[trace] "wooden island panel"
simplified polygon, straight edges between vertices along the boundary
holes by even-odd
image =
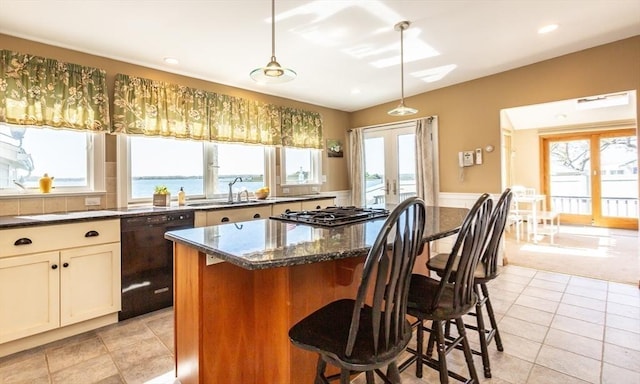
[[[244,383],[248,384],[276,383],[280,384],[313,382],[317,360],[317,355],[293,346],[288,337],[288,329],[298,321],[322,306],[339,298],[354,297],[361,277],[363,257],[260,270],[248,270],[226,262],[209,266],[205,265],[206,255],[187,246],[176,243],[174,248],[176,281],[175,293],[177,377],[182,384]],[[353,275],[350,279],[344,276],[349,273]]]

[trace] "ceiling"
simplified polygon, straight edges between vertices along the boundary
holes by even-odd
[[[290,83],[266,85],[256,83],[248,76],[251,70],[266,65],[271,55],[271,3],[267,0],[179,0],[0,0],[0,33],[14,36],[206,80],[346,111],[353,111],[400,99],[400,33],[393,28],[398,21],[407,20],[412,24],[404,33],[405,96],[413,95],[640,34],[640,0],[528,0],[510,1],[488,0],[320,0],[314,1],[276,0],[276,58],[284,66],[294,69],[299,76]],[[552,23],[559,24],[558,30],[542,35],[537,33],[538,28]],[[163,62],[164,57],[175,57],[180,64],[170,65]]]

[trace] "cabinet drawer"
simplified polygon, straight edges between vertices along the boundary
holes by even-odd
[[[287,210],[294,211],[300,211],[301,209],[301,203],[299,202],[289,202],[285,203],[278,203],[273,205],[272,208],[272,215],[278,216],[279,215],[286,212]]]
[[[15,228],[0,231],[0,257],[13,256],[69,248],[115,242],[120,242],[120,220],[110,220],[88,221],[66,224]]]
[[[323,209],[329,206],[333,206],[334,205],[334,201],[333,197],[328,199],[321,199],[317,200],[303,201],[301,202],[301,206],[302,210],[310,210]]]

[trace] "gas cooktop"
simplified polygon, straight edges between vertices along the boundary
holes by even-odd
[[[279,215],[270,217],[273,219],[306,224],[329,227],[333,227],[353,223],[387,217],[389,213],[387,209],[369,208],[363,208],[351,206],[335,206],[317,210],[303,211],[288,211]]]

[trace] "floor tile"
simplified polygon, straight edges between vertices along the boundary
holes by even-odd
[[[608,288],[608,282],[604,280],[595,279],[579,276],[571,276],[568,285],[567,289],[574,287],[581,287],[588,288],[593,290],[604,291],[606,292]]]
[[[128,348],[128,347],[117,349],[111,353],[114,361],[121,371],[127,371],[133,366],[140,365],[140,361],[159,356],[170,355],[170,352],[158,338],[148,338],[137,343],[135,348]]]
[[[109,351],[112,351],[123,348],[133,348],[135,345],[143,340],[156,337],[153,333],[142,321],[134,319],[128,319],[125,324],[120,323],[115,326],[110,326],[100,330],[97,332],[99,336],[103,341]]]
[[[563,294],[562,292],[535,287],[526,287],[522,292],[523,295],[525,295],[558,302],[562,298]]]
[[[512,317],[522,320],[528,321],[537,324],[545,326],[549,326],[550,325],[554,315],[552,313],[516,304],[515,304],[507,311],[506,315]]]
[[[515,303],[516,304],[528,307],[545,311],[553,313],[555,312],[558,306],[558,302],[529,296],[523,294],[518,297]]]
[[[535,363],[586,381],[590,383],[599,383],[600,379],[600,361],[593,359],[567,351],[552,347],[552,346],[543,345]]]
[[[618,303],[608,302],[606,312],[635,319],[640,320],[640,308],[632,306],[619,304]]]
[[[492,343],[489,347],[494,351],[489,353],[493,356],[495,354],[506,353],[526,361],[534,362],[542,344],[523,337],[511,334],[507,332],[502,332],[500,333],[504,349],[503,352],[498,351]]]
[[[602,370],[602,384],[609,384],[632,383],[640,383],[640,373],[606,363],[604,363]]]
[[[629,284],[625,284],[613,282],[608,282],[608,291],[611,293],[615,293],[622,294],[635,297],[640,297],[640,290],[637,286]]]
[[[640,351],[625,348],[614,344],[604,343],[603,361],[608,363],[614,365],[638,372],[640,372]]]
[[[636,297],[623,294],[610,292],[608,295],[607,300],[609,302],[621,304],[636,307],[640,307],[640,297]]]
[[[602,359],[603,342],[601,341],[552,328],[548,332],[544,342],[544,344],[568,351],[598,360]]]
[[[578,319],[597,324],[604,325],[605,323],[605,312],[582,307],[568,304],[561,302],[556,312],[557,315],[561,315],[567,317]]]
[[[587,384],[588,382],[565,374],[540,365],[535,364],[533,368],[528,379],[527,384]]]
[[[169,379],[173,375],[174,369],[174,358],[168,355],[151,357],[140,361],[137,364],[130,367],[122,373],[127,384],[140,384],[157,382],[158,383],[162,383],[161,378]]]
[[[105,354],[82,362],[78,364],[51,374],[52,382],[54,384],[80,384],[95,383],[113,376],[118,375],[118,371],[115,364],[108,354]]]
[[[570,275],[569,275],[558,273],[542,271],[538,271],[535,276],[535,279],[539,279],[544,280],[561,283],[568,283],[571,277]]]
[[[56,372],[60,370],[77,364],[83,361],[88,360],[103,354],[107,353],[106,348],[100,339],[93,333],[92,337],[82,340],[72,340],[71,342],[51,348],[45,349],[50,372]]]
[[[499,281],[505,282],[509,282],[513,283],[526,285],[531,281],[532,277],[530,276],[526,276],[515,274],[502,274],[498,276]]]
[[[562,298],[561,302],[572,305],[582,307],[599,311],[605,311],[606,307],[606,301],[586,297],[572,294],[565,292]]]
[[[492,376],[497,379],[502,379],[509,383],[515,384],[526,383],[528,377],[533,366],[533,363],[518,358],[508,354],[502,353],[504,354],[494,354],[491,356]],[[480,367],[478,371],[479,376],[482,377],[482,365],[476,364],[476,367]]]
[[[569,284],[566,289],[565,293],[604,301],[607,299],[607,288],[606,283],[604,289],[597,289],[580,285],[577,286]]]
[[[504,316],[498,325],[501,332],[510,333],[514,335],[518,335],[527,339],[541,343],[545,338],[548,328],[544,326],[532,323],[525,320],[522,320],[507,316]]]
[[[602,325],[592,323],[559,315],[556,315],[551,324],[551,328],[557,329],[598,340],[602,341],[604,338],[604,326]]]
[[[39,382],[48,383],[48,371],[45,355],[40,351],[33,353],[23,353],[13,357],[9,356],[4,358],[0,361],[0,383],[5,384]],[[42,381],[45,377],[47,381]]]
[[[609,327],[607,327],[605,331],[605,336],[604,340],[608,343],[613,344],[638,351],[640,351],[640,334],[636,333]]]
[[[508,291],[516,293],[521,293],[527,285],[525,284],[517,283],[496,279],[488,285],[489,289],[493,289],[494,287],[501,290]]]
[[[501,271],[501,275],[504,274],[510,274],[524,276],[528,277],[532,277],[536,274],[537,270],[529,268],[518,266],[512,265],[510,265],[506,268],[502,268]]]
[[[564,292],[566,288],[567,284],[565,283],[559,282],[555,282],[542,279],[538,279],[534,278],[529,284],[530,287],[535,287],[562,292]]]
[[[636,333],[640,333],[640,321],[627,317],[617,315],[613,314],[606,314],[606,323],[607,327],[611,327],[628,331]]]

